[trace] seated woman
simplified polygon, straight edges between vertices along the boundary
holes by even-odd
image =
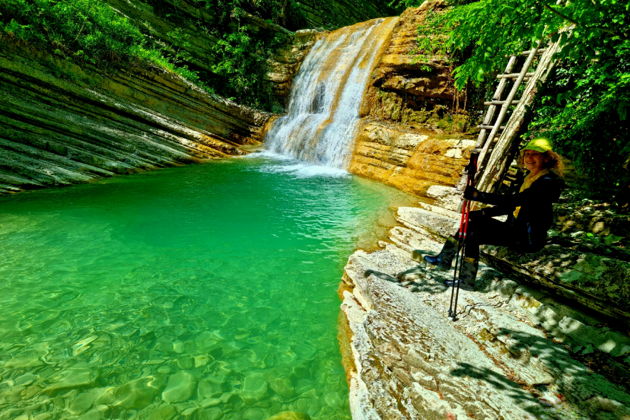
[[[466,199],[493,205],[495,206],[471,212],[460,275],[460,284],[472,286],[476,277],[479,254],[479,245],[486,244],[506,246],[523,253],[536,252],[544,247],[547,237],[547,232],[553,223],[552,203],[557,201],[564,186],[562,178],[562,165],[559,155],[553,152],[550,140],[543,138],[537,138],[529,142],[521,151],[518,163],[529,171],[522,184],[518,193],[507,195],[481,192],[473,187],[467,187],[463,194]],[[450,268],[457,249],[457,235],[447,240],[439,254],[434,256],[424,256],[424,260],[445,269]],[[509,218],[504,223],[492,217],[507,214]]]

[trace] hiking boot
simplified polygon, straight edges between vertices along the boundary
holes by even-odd
[[[475,281],[478,268],[478,259],[469,257],[464,257],[462,261],[459,273],[458,279],[460,287],[472,289],[474,288]],[[448,286],[452,286],[454,284],[454,280],[448,280],[444,283]]]
[[[453,237],[449,237],[444,244],[442,249],[438,255],[426,255],[422,258],[429,264],[438,266],[441,269],[447,270],[451,268],[452,261],[456,253],[458,245],[458,241]]]

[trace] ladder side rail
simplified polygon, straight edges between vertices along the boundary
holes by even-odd
[[[534,75],[528,82],[521,98],[521,102],[517,105],[510,118],[506,124],[506,128],[500,137],[492,152],[488,161],[488,165],[484,169],[477,186],[481,190],[487,190],[501,179],[508,168],[511,157],[509,152],[515,147],[518,140],[516,136],[521,127],[529,107],[533,101],[538,88],[547,78],[555,62],[554,56],[561,46],[559,40],[546,48],[541,58]]]
[[[496,101],[500,100],[504,90],[507,83],[506,79],[501,79],[498,84],[493,95],[492,100]],[[497,107],[496,105],[491,105],[487,110],[482,125],[490,125],[496,111]],[[488,129],[482,128],[479,134],[477,139],[476,148],[480,148],[483,147],[485,141],[488,133]],[[506,73],[512,72],[517,60],[517,56],[511,56],[508,61],[505,70]]]
[[[531,50],[522,68],[519,76],[514,83],[505,101],[506,101],[501,107],[501,109],[494,126],[485,142],[485,144],[481,150],[479,157],[479,167],[483,168],[485,173],[486,163],[485,165],[485,160],[492,143],[493,139],[496,135],[510,106],[510,104],[514,98],[536,54],[537,47],[541,44],[539,40],[536,47]],[[530,82],[535,79],[534,77],[530,78]]]

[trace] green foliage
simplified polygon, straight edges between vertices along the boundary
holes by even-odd
[[[575,161],[576,165],[587,177],[588,185],[602,192],[625,185],[628,181],[624,164],[630,154],[627,125],[630,90],[630,4],[625,0],[575,0],[558,5],[555,0],[482,0],[452,8],[447,15],[437,18],[438,23],[451,31],[446,47],[452,52],[458,52],[468,58],[455,71],[456,87],[463,88],[469,83],[479,85],[504,68],[507,56],[528,49],[538,41],[544,44],[561,36],[563,48],[558,54],[559,64],[555,73],[538,99],[527,136],[545,134],[554,140],[559,151]],[[561,35],[560,29],[572,27],[570,35]]]
[[[3,0],[0,4],[0,32],[24,41],[46,48],[60,55],[69,56],[95,63],[124,61],[133,57],[150,56],[144,45],[144,39],[140,31],[125,18],[116,12],[109,6],[98,0],[75,0],[71,1],[39,0]]]
[[[412,7],[416,7],[420,5],[422,1],[420,0],[392,0],[388,2],[388,6],[396,9],[401,11],[407,8]]]
[[[157,34],[163,37],[158,43],[151,35],[143,33],[137,26],[102,0],[0,0],[0,34],[23,41],[61,56],[107,68],[124,66],[132,61],[156,64],[174,71],[214,92],[246,104],[264,108],[269,100],[269,88],[263,82],[266,71],[266,60],[281,41],[281,34],[246,23],[251,16],[271,25],[283,23],[288,2],[281,0],[256,0],[245,2],[241,0],[188,0],[203,12],[196,19],[178,9],[178,1],[144,0],[154,7],[154,12],[185,27],[189,27],[193,18],[195,27],[210,39],[217,39],[211,48],[212,54],[204,59],[208,61],[203,67],[195,64],[195,59],[189,52],[193,43],[191,31],[178,28],[166,34]]]

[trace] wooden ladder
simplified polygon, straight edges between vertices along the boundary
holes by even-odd
[[[559,49],[560,39],[543,48],[540,47],[540,42],[532,49],[510,57],[506,66],[504,73],[497,75],[498,83],[492,99],[484,103],[487,108],[476,144],[476,148],[481,151],[478,159],[479,175],[476,187],[483,191],[489,191],[500,182],[507,170],[513,154],[518,144],[517,134],[524,120],[528,108],[533,101],[538,87],[545,81],[553,66],[554,62],[553,56]],[[524,81],[526,83],[519,98],[516,97]]]

